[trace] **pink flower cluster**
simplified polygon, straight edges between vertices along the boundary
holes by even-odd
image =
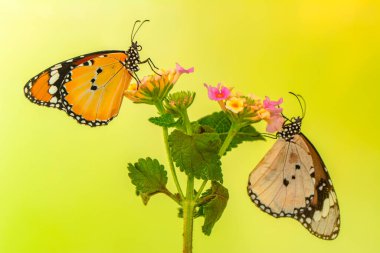
[[[284,122],[284,118],[282,116],[282,108],[278,107],[282,104],[283,100],[281,97],[278,101],[273,101],[266,97],[264,101],[256,97],[252,96],[244,96],[237,94],[232,95],[232,88],[228,88],[224,86],[219,83],[216,87],[210,85],[204,84],[208,91],[208,96],[210,99],[218,102],[223,110],[235,114],[240,117],[244,120],[249,121],[253,123],[264,119],[267,123],[266,131],[271,133],[276,132],[281,130]]]

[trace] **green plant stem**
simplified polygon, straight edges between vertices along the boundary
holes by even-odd
[[[194,211],[195,203],[193,199],[194,189],[194,177],[190,176],[188,176],[187,185],[186,198],[183,202],[183,221],[184,219],[183,228],[183,253],[191,253],[192,251],[192,247],[193,227]]]
[[[202,184],[199,189],[194,199],[194,201],[197,201],[198,200],[206,185],[208,181],[209,180],[204,180],[202,183]]]
[[[233,139],[240,129],[240,126],[238,124],[234,123],[233,122],[229,130],[228,134],[221,147],[218,154],[221,158],[224,155],[229,146]]]
[[[177,203],[180,205],[181,205],[181,201],[172,193],[168,190],[166,189],[165,189],[161,192],[163,193],[172,199]]]
[[[166,127],[162,127],[163,129],[163,134],[165,146],[167,157],[169,163],[169,167],[175,184],[178,192],[180,195],[182,200],[184,197],[184,195],[180,185],[178,179],[175,169],[171,154],[169,145],[168,140],[168,128]]]
[[[162,127],[165,147],[166,152],[170,170],[175,184],[177,190],[181,198],[182,199],[186,198],[185,197],[182,190],[180,185],[178,179],[175,169],[171,154],[168,139],[168,128],[166,127]],[[164,112],[164,108],[162,104],[162,102],[158,102],[154,105],[156,105],[156,107],[162,115]]]
[[[194,196],[194,176],[188,176],[187,183],[186,197],[183,203],[183,241],[183,253],[191,253],[192,251],[193,228],[194,210],[195,205]],[[184,110],[181,115],[186,129],[186,133],[189,135],[193,135],[191,124],[186,110]]]
[[[192,128],[187,112],[187,110],[184,110],[181,116],[182,116],[182,120],[183,119],[187,134],[190,135],[192,135]]]

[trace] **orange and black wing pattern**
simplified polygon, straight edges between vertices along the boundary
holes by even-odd
[[[61,109],[80,123],[94,127],[95,126],[105,125],[118,114],[122,102],[123,92],[128,86],[132,78],[131,73],[126,66],[128,56],[125,51],[113,51],[102,51],[81,56],[61,62],[45,70],[28,81],[24,88],[24,92],[27,98],[32,102],[41,105]]]

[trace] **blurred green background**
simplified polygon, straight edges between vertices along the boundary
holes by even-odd
[[[380,252],[379,183],[380,169],[378,98],[380,93],[380,5],[378,1],[354,0],[304,1],[136,1],[109,0],[61,1],[1,1],[0,18],[1,81],[0,86],[0,253],[75,253],[180,252],[182,245],[182,221],[177,216],[177,205],[165,196],[157,196],[145,207],[135,194],[127,173],[127,163],[149,155],[166,164],[160,129],[146,121],[157,112],[154,108],[124,100],[119,116],[106,127],[92,128],[80,125],[60,111],[31,104],[23,95],[23,85],[33,76],[53,64],[81,54],[100,50],[127,49],[130,44],[130,31],[135,20],[148,18],[152,21],[141,29],[136,38],[143,47],[142,58],[151,57],[158,66],[171,69],[177,61],[186,67],[195,66],[195,74],[181,77],[174,90],[196,90],[197,97],[189,113],[192,120],[220,109],[217,104],[208,100],[204,82],[211,84],[223,82],[239,91],[274,98],[284,97],[285,113],[290,116],[300,115],[300,109],[295,99],[286,92],[291,91],[302,94],[307,101],[308,109],[302,130],[318,149],[327,165],[338,195],[342,222],[340,235],[333,241],[323,241],[311,235],[297,221],[289,219],[274,219],[254,206],[245,192],[249,173],[275,141],[245,143],[223,158],[224,183],[230,192],[230,200],[222,218],[216,225],[210,238],[201,233],[202,218],[195,221],[194,252]],[[140,76],[151,72],[145,65]],[[174,185],[170,182],[169,187],[174,190]]]

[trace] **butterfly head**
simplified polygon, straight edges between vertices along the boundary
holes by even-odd
[[[277,135],[278,137],[282,138],[287,141],[291,141],[294,137],[296,135],[300,133],[301,131],[302,117],[295,117],[297,118],[293,118],[285,122],[282,128],[282,131],[278,132]]]

